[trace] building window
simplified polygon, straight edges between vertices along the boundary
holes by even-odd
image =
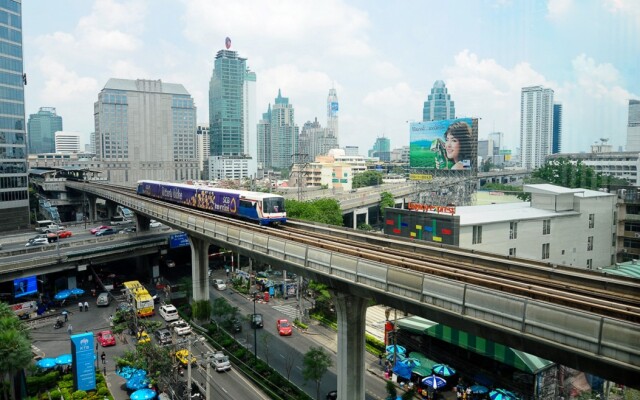
[[[593,229],[594,228],[595,214],[589,214],[589,229]]]
[[[614,248],[617,244],[617,237],[616,233],[613,233],[612,236],[612,245]]]
[[[617,219],[617,211],[614,211],[613,214],[613,225],[616,225]]]
[[[543,244],[542,245],[542,259],[549,259],[550,253],[550,245],[549,243],[545,243]]]
[[[512,257],[516,257],[516,248],[510,248],[509,251],[509,256]]]
[[[587,251],[592,251],[593,249],[593,236],[589,236],[588,238]]]
[[[472,244],[478,244],[482,243],[482,226],[473,226],[473,233]]]
[[[592,269],[593,265],[592,263],[593,263],[592,259],[587,259],[587,269]]]
[[[550,224],[551,220],[549,219],[545,219],[547,220],[543,220],[543,235],[547,235],[550,234]]]
[[[510,222],[510,233],[509,238],[512,239],[517,239],[517,231],[518,223],[516,222]]]

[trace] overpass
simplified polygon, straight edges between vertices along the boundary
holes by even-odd
[[[172,206],[111,188],[68,181],[67,186],[127,207],[144,219],[153,218],[188,234],[191,242],[194,300],[208,299],[207,268],[207,248],[210,243],[227,248],[256,260],[275,265],[325,284],[334,292],[338,320],[338,393],[348,393],[350,398],[363,399],[365,309],[369,298],[385,304],[512,347],[538,355],[568,366],[593,373],[616,382],[637,386],[636,378],[640,372],[640,325],[636,322],[622,320],[512,294],[496,288],[479,286],[444,278],[435,274],[422,273],[397,267],[384,260],[372,261],[358,255],[338,252],[312,244],[306,244],[277,237],[274,231],[248,224],[238,224],[189,209]],[[460,250],[457,256],[482,265],[481,256]],[[442,260],[452,257],[442,250]]]

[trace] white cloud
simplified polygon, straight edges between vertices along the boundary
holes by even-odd
[[[627,15],[634,19],[635,19],[636,23],[640,23],[640,3],[636,0],[603,0],[605,7],[611,12],[617,14],[623,15]]]
[[[563,18],[568,14],[571,9],[573,5],[573,0],[548,0],[547,7],[547,13],[548,11],[547,17],[555,20]]]

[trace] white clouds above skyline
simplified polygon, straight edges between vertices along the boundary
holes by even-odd
[[[257,73],[257,119],[277,95],[279,89],[294,104],[297,125],[316,118],[325,126],[328,89],[336,86],[340,102],[340,145],[357,145],[364,155],[378,136],[390,137],[392,148],[409,144],[407,120],[421,120],[423,104],[435,80],[444,80],[456,105],[457,115],[480,117],[480,137],[494,130],[504,132],[507,145],[514,150],[519,144],[520,90],[524,86],[542,85],[553,88],[565,111],[563,151],[584,151],[606,131],[614,146],[625,145],[627,100],[640,94],[638,59],[640,44],[631,35],[640,32],[640,8],[631,1],[617,0],[590,1],[550,0],[542,11],[535,0],[520,2],[501,1],[489,5],[412,0],[396,5],[351,1],[224,2],[209,0],[171,1],[65,0],[51,3],[23,2],[24,59],[29,81],[26,91],[27,114],[35,113],[39,107],[56,107],[66,130],[84,132],[86,138],[93,129],[93,103],[109,78],[152,79],[183,84],[197,102],[199,123],[208,121],[208,87],[216,51],[223,48],[226,35],[233,40],[232,49],[248,59],[249,68]],[[602,15],[597,33],[582,18]],[[456,15],[455,26],[440,18],[434,19],[427,15]],[[625,30],[616,27],[623,21]]]

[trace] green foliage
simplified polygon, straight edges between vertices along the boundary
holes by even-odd
[[[302,322],[297,318],[295,318],[293,322],[293,324],[301,329],[305,330],[308,329],[308,325],[307,325]]]
[[[361,224],[357,226],[357,229],[360,230],[365,231],[369,231],[373,230],[372,226],[368,224],[364,223]]]
[[[367,171],[354,175],[352,186],[355,189],[363,187],[372,186],[378,185],[382,183],[382,173],[375,171]]]
[[[220,320],[230,319],[236,316],[238,312],[238,308],[231,305],[226,299],[222,297],[217,297],[211,304],[211,313]]]
[[[397,396],[397,389],[394,383],[395,382],[389,381],[386,382],[386,389],[388,396],[388,398],[393,399],[395,400]]]
[[[27,393],[30,395],[35,395],[43,391],[55,386],[55,384],[58,380],[61,374],[57,371],[53,371],[42,375],[28,376],[26,380],[27,384]]]
[[[367,351],[375,355],[377,355],[385,353],[385,347],[384,342],[380,340],[374,336],[367,333],[365,333],[365,344]]]
[[[19,371],[25,368],[30,364],[32,359],[31,344],[26,327],[18,318],[8,305],[0,302],[0,384],[6,398],[13,382],[13,376]]]
[[[73,393],[72,398],[74,400],[79,400],[86,399],[87,397],[87,392],[82,390],[78,390]]]
[[[325,198],[311,201],[306,201],[302,202],[289,199],[285,200],[285,207],[288,217],[298,219],[322,223],[331,225],[342,226],[343,222],[342,213],[338,202],[334,199]]]
[[[304,382],[313,381],[316,383],[316,390],[317,398],[319,398],[320,383],[322,378],[326,373],[328,369],[332,366],[332,362],[328,353],[321,347],[312,347],[304,354],[303,361],[303,367],[302,371]]]
[[[212,307],[211,303],[207,300],[200,300],[198,301],[194,301],[192,304],[193,317],[199,321],[209,321],[212,311]]]
[[[384,208],[389,207],[394,207],[395,205],[395,200],[394,195],[386,191],[381,193],[380,208],[383,213]]]

